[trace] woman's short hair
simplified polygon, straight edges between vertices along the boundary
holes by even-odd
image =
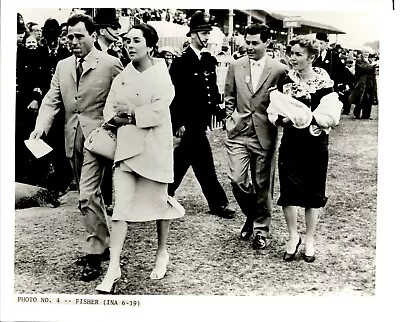
[[[316,59],[319,55],[320,49],[319,41],[303,35],[299,35],[291,39],[289,43],[292,46],[299,44],[300,47],[308,49],[307,50],[309,55],[315,55]]]
[[[130,29],[136,29],[141,30],[146,41],[146,46],[150,48],[157,48],[157,44],[159,39],[157,32],[154,27],[148,24],[144,23],[143,24],[135,25]]]
[[[92,35],[95,31],[95,25],[93,20],[89,15],[83,14],[75,14],[68,19],[67,24],[69,26],[74,26],[80,22],[83,22],[87,31],[88,31],[89,35]]]

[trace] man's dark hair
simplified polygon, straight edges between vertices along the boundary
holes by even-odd
[[[158,42],[159,38],[156,30],[155,29],[155,28],[148,24],[142,23],[144,24],[135,25],[131,28],[133,29],[137,29],[142,31],[143,35],[144,39],[145,37],[147,47],[151,48],[155,48],[158,46],[156,46]]]
[[[85,27],[90,35],[92,35],[95,30],[95,25],[93,20],[89,15],[81,14],[77,14],[70,17],[67,22],[68,26],[74,26],[80,22],[83,22],[85,25]]]
[[[244,36],[245,38],[247,34],[251,35],[255,35],[260,34],[260,37],[261,41],[265,43],[268,39],[269,34],[268,30],[268,26],[264,24],[255,24],[248,26],[245,30]]]

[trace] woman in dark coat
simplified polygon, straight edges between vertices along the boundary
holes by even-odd
[[[325,206],[327,199],[325,192],[328,162],[328,154],[329,132],[339,122],[342,105],[333,89],[334,83],[323,68],[313,67],[312,64],[318,54],[318,45],[315,40],[311,40],[303,36],[298,36],[290,41],[291,49],[290,63],[292,67],[283,81],[278,84],[278,90],[272,90],[270,96],[271,102],[267,111],[271,122],[284,127],[279,152],[279,169],[280,197],[277,204],[282,206],[289,234],[289,238],[284,256],[284,261],[293,261],[298,249],[302,242],[297,227],[297,207],[305,208],[306,231],[304,261],[309,262],[315,261],[314,248],[314,237],[318,220],[319,210]]]
[[[354,88],[349,98],[349,103],[355,105],[354,111],[354,115],[356,118],[367,119],[371,118],[371,113],[372,105],[377,104],[376,77],[376,63],[371,64],[368,60],[369,54],[368,52],[364,52],[356,61],[355,71],[355,75]]]

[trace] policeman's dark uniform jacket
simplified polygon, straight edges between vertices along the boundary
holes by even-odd
[[[170,75],[175,87],[175,98],[171,106],[172,122],[174,133],[183,125],[187,131],[204,132],[211,123],[211,116],[217,114],[220,110],[221,97],[218,91],[216,73],[217,60],[209,53],[203,53],[200,60],[194,51],[190,46],[182,53],[181,57],[175,58],[170,69]]]
[[[22,45],[18,45],[16,55],[16,79],[15,132],[15,178],[16,182],[31,184],[38,184],[38,178],[33,170],[36,165],[35,158],[25,146],[24,141],[28,138],[30,133],[34,128],[37,115],[37,111],[28,109],[28,105],[34,100],[39,100],[41,96],[39,91],[34,89],[38,89],[38,79],[32,76],[38,74],[39,70],[39,66],[37,62],[37,58],[36,51],[28,49]],[[40,176],[43,177],[42,170]]]
[[[324,58],[320,55],[313,64],[313,67],[319,67],[325,69],[328,73],[331,78],[334,82],[334,87],[335,91],[338,91],[338,87],[342,85],[347,83],[346,76],[348,75],[346,71],[346,67],[345,66],[340,59],[339,55],[330,49],[326,49],[326,54]],[[316,38],[328,42],[328,35],[324,33],[317,33]]]
[[[112,210],[110,209],[113,203],[112,178],[113,173],[112,166],[112,160],[103,160],[105,164],[103,178],[101,186],[102,193],[104,201],[106,205],[107,212],[110,216]],[[97,28],[104,28],[108,27],[120,29],[121,27],[118,17],[116,15],[116,10],[113,8],[99,8],[94,19]],[[108,54],[119,59],[119,56],[117,52],[111,48],[107,48],[107,54]],[[100,51],[104,51],[98,40],[94,41],[94,47]],[[123,64],[124,68],[127,64]],[[121,60],[120,58],[121,63],[123,63]]]
[[[227,197],[217,178],[215,170],[211,148],[206,135],[206,129],[211,123],[211,115],[220,113],[221,96],[218,91],[216,73],[217,60],[209,53],[202,53],[200,60],[190,45],[180,56],[174,59],[169,71],[175,88],[175,97],[170,106],[173,134],[184,125],[185,131],[179,145],[174,149],[174,182],[168,186],[168,194],[173,196],[180,184],[189,167],[191,166],[206,198],[211,212],[218,213],[220,209],[228,205]],[[195,15],[192,16],[191,30],[194,29]],[[200,24],[202,23],[200,15]]]

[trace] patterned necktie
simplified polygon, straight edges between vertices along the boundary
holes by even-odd
[[[78,87],[79,82],[83,71],[83,67],[82,65],[84,61],[84,60],[85,59],[81,58],[78,63],[78,65],[76,70],[77,82],[76,80],[77,86]]]

